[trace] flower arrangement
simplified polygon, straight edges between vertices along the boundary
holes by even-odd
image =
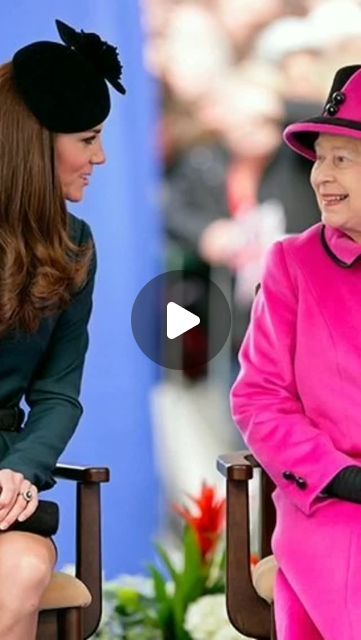
[[[225,520],[225,500],[217,498],[214,488],[204,483],[199,497],[190,497],[192,508],[176,504],[173,509],[184,520],[184,529],[180,563],[159,544],[155,545],[160,566],[151,565],[149,569],[150,578],[135,576],[121,576],[118,580],[104,585],[104,615],[100,629],[95,637],[104,640],[115,638],[126,640],[240,640],[241,636],[231,626],[226,616],[224,575],[225,555],[223,544],[223,536]]]

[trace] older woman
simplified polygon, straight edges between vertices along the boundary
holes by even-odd
[[[273,550],[279,565],[276,582],[275,605],[278,640],[357,640],[361,631],[361,574],[358,567],[361,554],[361,170],[361,65],[342,68],[337,72],[322,115],[289,126],[284,133],[285,140],[294,150],[314,160],[311,181],[321,213],[321,222],[303,233],[276,243],[270,250],[260,290],[255,300],[250,327],[240,352],[241,371],[232,389],[232,409],[234,418],[249,446],[276,484],[274,498],[277,514],[277,523],[273,538]]]
[[[65,201],[80,202],[95,166],[106,162],[101,139],[103,124],[111,108],[107,80],[121,93],[125,92],[120,80],[121,66],[114,47],[102,41],[97,34],[79,33],[58,20],[57,27],[64,44],[53,42],[34,42],[17,51],[11,62],[0,65],[0,441],[0,639],[5,640],[35,639],[39,601],[50,579],[56,555],[54,545],[49,537],[39,535],[28,526],[28,531],[13,530],[18,520],[25,524],[38,507],[38,492],[54,485],[52,471],[60,455],[74,432],[82,412],[79,396],[83,367],[88,344],[87,324],[90,316],[96,265],[94,243],[89,225],[67,211]],[[18,405],[24,397],[30,410],[24,425],[24,412]]]

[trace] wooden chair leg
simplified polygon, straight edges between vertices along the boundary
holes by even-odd
[[[275,619],[274,606],[272,602],[271,607],[271,639],[269,640],[277,640],[276,629],[275,623]]]
[[[37,640],[58,640],[58,618],[57,611],[51,610],[40,611],[38,626],[37,636]]]
[[[82,618],[82,612],[81,608],[70,608],[59,611],[59,640],[84,640]]]

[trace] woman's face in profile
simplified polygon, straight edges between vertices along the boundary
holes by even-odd
[[[316,159],[311,172],[311,183],[316,195],[323,222],[335,228],[341,229],[356,241],[361,243],[361,140],[345,136],[320,134],[315,143]]]
[[[104,163],[106,159],[102,145],[101,135],[103,128],[102,124],[86,132],[66,134],[57,134],[55,140],[55,164],[56,168],[63,192],[64,198],[72,202],[78,202],[82,200],[84,195],[84,189],[89,183],[89,179],[95,165]]]

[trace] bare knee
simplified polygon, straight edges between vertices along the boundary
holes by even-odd
[[[31,534],[25,534],[26,537],[13,536],[10,540],[10,533],[16,532],[9,532],[0,537],[0,610],[24,616],[34,611],[38,608],[41,597],[50,580],[54,563],[55,555],[51,548],[51,542]],[[8,537],[6,541],[2,539]]]
[[[47,556],[37,549],[34,553],[30,551],[22,556],[17,558],[9,567],[14,571],[15,576],[14,578],[19,588],[25,591],[34,590],[46,586],[50,579],[51,575],[52,567]]]

